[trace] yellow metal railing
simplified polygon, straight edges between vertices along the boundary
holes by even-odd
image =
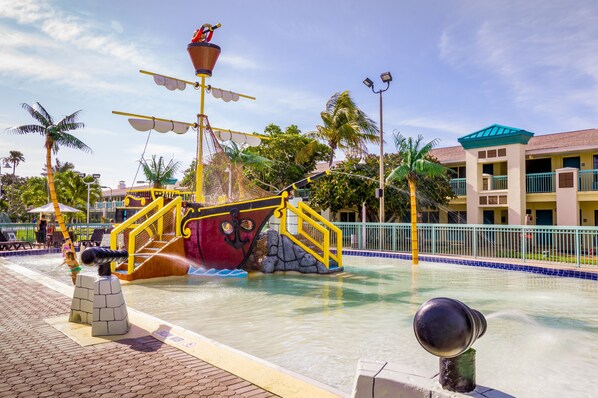
[[[342,231],[301,201],[296,208],[287,202],[282,214],[280,225],[280,233],[286,236],[292,241],[325,265],[327,269],[330,268],[330,258],[337,263],[338,267],[342,267]],[[290,211],[299,218],[298,233],[300,235],[313,244],[322,254],[317,252],[308,246],[287,230],[287,211]],[[303,226],[304,223],[308,224],[311,228],[319,233],[320,239],[313,233],[308,232]],[[336,242],[336,254],[330,252],[331,242],[331,238]]]
[[[135,265],[135,253],[138,251],[140,244],[136,238],[142,234],[146,234],[147,238],[141,241],[146,244],[154,240],[162,240],[164,233],[173,233],[174,236],[181,236],[180,229],[182,197],[177,197],[166,205],[160,209],[135,228],[129,233],[128,246],[129,257],[128,258],[128,273],[130,274],[134,271]]]
[[[181,211],[182,199],[179,197],[174,199],[165,206],[163,197],[159,197],[150,203],[112,230],[110,236],[110,248],[114,250],[118,248],[118,236],[121,234],[126,235],[123,241],[129,252],[128,265],[128,273],[132,272],[131,263],[134,270],[134,255],[140,246],[148,243],[152,240],[154,235],[161,237],[164,230],[164,216],[170,213],[176,208],[173,221],[168,225],[171,225],[175,236],[181,236],[180,223],[182,215]],[[138,242],[136,238],[143,232],[146,238],[143,242]],[[115,269],[116,263],[112,261],[111,266],[113,272]]]

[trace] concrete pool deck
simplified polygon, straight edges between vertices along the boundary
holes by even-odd
[[[67,322],[73,288],[0,258],[0,358],[0,397],[50,396],[71,397],[81,396],[130,397],[152,396],[157,397],[193,396],[212,397],[338,397],[346,394],[324,385],[151,316],[129,308],[129,317],[132,327],[128,334],[117,339],[91,337],[90,327]]]

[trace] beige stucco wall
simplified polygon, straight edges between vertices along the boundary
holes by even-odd
[[[556,204],[557,210],[556,225],[569,226],[577,226],[579,218],[579,204],[577,200],[578,184],[578,168],[567,168],[556,169]],[[565,188],[559,187],[559,178],[562,173],[573,173],[573,186],[569,188]]]

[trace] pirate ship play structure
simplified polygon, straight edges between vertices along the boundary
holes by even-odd
[[[129,123],[138,131],[185,134],[190,130],[197,130],[196,172],[195,192],[183,192],[174,190],[152,189],[131,191],[125,199],[125,205],[135,213],[111,231],[110,248],[115,249],[123,243],[129,254],[127,261],[112,264],[113,271],[120,279],[131,280],[153,277],[188,274],[190,262],[206,270],[235,270],[245,265],[264,226],[272,216],[280,218],[280,234],[285,236],[331,270],[342,266],[341,253],[342,234],[339,230],[302,202],[297,208],[288,202],[289,193],[297,184],[277,193],[265,191],[244,177],[241,165],[232,163],[219,141],[232,141],[239,145],[258,145],[263,137],[238,132],[212,126],[204,110],[205,96],[211,93],[214,98],[235,102],[241,99],[256,100],[250,96],[206,85],[206,78],[210,77],[221,50],[219,46],[210,43],[213,33],[220,25],[205,24],[195,32],[187,48],[199,83],[141,70],[140,72],[153,77],[155,83],[171,90],[184,90],[188,85],[200,92],[200,106],[196,122],[191,123],[144,115],[114,111],[113,113],[129,117]],[[287,216],[291,214],[298,219],[298,229],[292,233],[287,227]]]

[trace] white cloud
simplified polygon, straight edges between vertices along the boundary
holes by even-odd
[[[579,115],[588,113],[595,116],[598,111],[598,36],[598,9],[594,2],[581,0],[574,5],[557,1],[503,2],[485,6],[483,16],[470,15],[464,23],[456,23],[442,33],[438,43],[439,57],[453,67],[467,75],[485,80],[485,89],[508,93],[515,104],[522,110],[564,125],[567,119],[577,119]],[[469,9],[470,13],[475,14],[480,9]],[[479,24],[471,24],[471,20],[479,20]]]
[[[399,123],[404,126],[415,128],[419,128],[431,130],[435,130],[441,132],[450,133],[450,135],[462,136],[463,135],[475,131],[480,128],[479,124],[475,126],[462,120],[440,119],[433,117],[422,116],[403,120]]]
[[[120,41],[112,34],[105,34],[103,27],[96,27],[97,21],[85,20],[78,16],[68,14],[52,8],[46,2],[27,0],[15,5],[4,0],[0,0],[0,17],[11,18],[25,26],[17,27],[0,26],[0,35],[3,39],[0,43],[0,72],[10,78],[18,78],[48,81],[80,91],[92,91],[103,90],[124,93],[133,93],[137,90],[118,81],[122,72],[138,69],[140,64],[151,68],[155,63],[150,56],[142,53],[143,44],[133,44],[132,40]],[[5,80],[4,84],[11,83]]]
[[[122,25],[117,21],[113,20],[112,22],[111,20],[111,26],[113,30],[120,34],[124,32],[124,29]]]
[[[17,1],[11,0],[0,0],[0,17],[12,18],[20,24],[30,24],[53,16],[54,13],[47,3],[33,0],[21,0]]]
[[[218,62],[225,65],[229,66],[235,69],[243,69],[254,70],[263,69],[257,65],[254,61],[246,57],[239,56],[233,55],[223,54],[219,56]]]

